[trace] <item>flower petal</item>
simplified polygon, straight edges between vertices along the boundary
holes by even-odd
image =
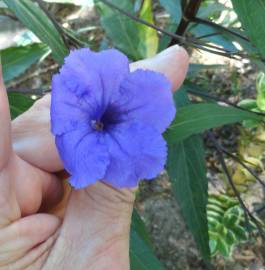
[[[60,135],[63,133],[74,130],[80,127],[89,126],[92,115],[96,110],[96,105],[91,102],[90,105],[87,101],[85,97],[81,98],[77,97],[74,93],[69,91],[65,89],[65,86],[60,75],[53,75],[52,84],[51,112],[51,130],[54,135]]]
[[[109,133],[105,135],[106,144],[107,144],[110,157],[110,163],[108,167],[104,178],[106,182],[118,188],[129,187],[135,187],[140,179],[152,179],[163,170],[166,161],[167,151],[166,144],[161,134],[153,128],[147,125],[144,125],[139,123],[131,122],[132,123],[121,124],[109,131]]]
[[[105,174],[106,169],[109,163],[109,155],[106,147],[104,141],[104,139],[101,133],[92,131],[88,128],[82,128],[56,137],[56,144],[60,155],[64,163],[66,169],[72,176],[69,182],[76,188],[82,188],[87,186],[95,182],[100,179],[102,179]]]
[[[81,126],[90,124],[92,119],[99,119],[106,108],[111,97],[117,93],[124,76],[129,73],[129,65],[127,57],[118,51],[113,49],[103,51],[99,53],[91,51],[86,48],[78,50],[72,51],[69,56],[65,58],[65,63],[58,74],[53,77],[52,88],[52,101],[51,110],[52,130],[53,134],[58,135],[75,129]]]
[[[81,96],[84,94],[91,93],[91,95],[95,95],[96,100],[99,102],[107,103],[113,92],[118,90],[121,82],[125,76],[129,73],[129,65],[128,58],[120,52],[114,49],[105,50],[100,52],[94,52],[86,48],[77,50],[72,51],[68,57],[66,57],[64,66],[61,68],[60,73],[64,80],[69,90],[74,92],[76,95]]]
[[[115,101],[121,107],[123,112],[126,113],[129,118],[133,120],[138,120],[151,126],[152,126],[160,132],[164,132],[174,118],[176,111],[171,90],[171,85],[164,75],[156,72],[138,69],[134,72],[130,73],[124,80],[121,85],[120,94],[120,99]]]

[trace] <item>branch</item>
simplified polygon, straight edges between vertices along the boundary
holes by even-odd
[[[180,22],[176,31],[176,35],[177,34],[182,36],[185,32],[187,30],[188,26],[192,19],[193,18],[195,17],[198,11],[201,4],[202,0],[191,0],[186,7],[185,6],[182,12],[182,17]],[[172,39],[170,44],[169,46],[173,45],[175,44],[175,40]]]
[[[192,22],[208,25],[221,31],[222,32],[226,32],[232,35],[237,36],[237,37],[242,39],[248,42],[249,42],[249,39],[241,34],[240,34],[237,32],[223,26],[215,23],[211,21],[204,19],[196,17],[192,18],[191,17]]]
[[[242,199],[232,179],[225,162],[223,155],[223,151],[222,147],[218,142],[214,136],[212,132],[209,131],[207,134],[209,138],[213,143],[214,146],[217,151],[218,157],[222,167],[227,177],[229,183],[241,206],[244,212],[245,220],[247,229],[250,230],[250,225],[249,218],[253,222],[258,230],[260,235],[265,242],[265,234],[263,230],[262,226],[260,223],[250,211],[245,204]]]
[[[240,158],[235,155],[234,155],[226,150],[222,147],[222,151],[230,157],[236,161],[243,167],[261,184],[263,188],[265,188],[265,184],[257,174],[243,162]]]
[[[251,55],[251,56],[247,54],[239,52],[232,52],[225,49],[221,47],[209,44],[201,41],[201,40],[193,38],[181,36],[163,29],[142,19],[137,17],[134,15],[126,11],[115,5],[107,0],[98,0],[111,8],[112,8],[116,10],[122,14],[128,17],[137,22],[147,26],[159,32],[171,37],[171,38],[175,40],[181,45],[185,44],[190,46],[194,48],[200,49],[208,52],[230,58],[231,59],[239,60],[244,57],[245,58],[262,60],[265,61],[261,56]]]

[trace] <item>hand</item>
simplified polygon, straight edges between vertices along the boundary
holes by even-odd
[[[82,190],[70,190],[68,185],[62,185],[62,181],[54,173],[62,170],[63,166],[57,153],[49,122],[50,94],[35,103],[31,109],[19,117],[11,124],[7,98],[2,79],[0,77],[0,120],[1,124],[0,137],[0,269],[35,269],[77,270],[86,269],[92,270],[119,269],[125,270],[129,268],[129,233],[134,197],[133,191],[128,189],[117,190],[101,182],[97,183]],[[173,82],[173,91],[180,86],[186,74],[188,65],[188,55],[184,49],[175,46],[166,50],[153,58],[133,63],[130,69],[145,68],[162,72]],[[63,196],[63,201],[57,205]]]

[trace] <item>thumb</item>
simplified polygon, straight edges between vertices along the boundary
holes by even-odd
[[[135,62],[130,65],[131,71],[138,69],[138,68],[147,69],[163,73],[171,82],[173,87],[173,92],[180,87],[184,80],[188,69],[189,62],[189,58],[188,54],[185,49],[177,45],[175,45],[161,52],[155,56],[151,58]]]

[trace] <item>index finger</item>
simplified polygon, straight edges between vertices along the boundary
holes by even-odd
[[[9,158],[11,151],[11,121],[9,109],[8,100],[5,86],[4,85],[2,72],[1,59],[0,60],[0,170],[4,168]]]

